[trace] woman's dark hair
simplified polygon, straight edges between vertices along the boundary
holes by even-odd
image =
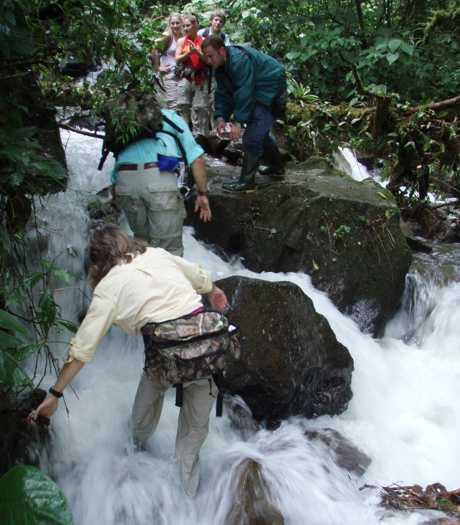
[[[147,247],[147,243],[139,239],[132,238],[127,235],[115,224],[103,224],[105,225],[95,227],[91,232],[88,246],[89,266],[89,278],[93,288],[106,276],[113,266],[123,263],[129,263],[133,260],[135,256],[145,252]]]

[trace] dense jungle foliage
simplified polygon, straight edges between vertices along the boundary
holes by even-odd
[[[460,186],[459,156],[460,10],[457,0],[358,0],[332,1],[288,0],[233,0],[228,3],[194,0],[190,3],[135,0],[4,0],[0,14],[0,229],[2,240],[0,256],[1,281],[0,286],[0,382],[14,390],[31,384],[20,368],[25,357],[38,350],[48,352],[50,326],[73,327],[62,319],[50,291],[50,279],[60,271],[51,260],[40,262],[41,271],[28,269],[25,254],[25,224],[33,212],[33,198],[65,187],[65,170],[61,159],[49,149],[41,133],[44,123],[53,120],[56,107],[71,106],[97,125],[97,115],[109,96],[125,87],[134,78],[147,90],[156,90],[149,54],[161,41],[167,14],[173,11],[197,13],[202,25],[207,25],[209,13],[216,7],[224,7],[229,15],[225,29],[235,43],[248,43],[277,57],[288,70],[290,99],[288,119],[280,125],[292,155],[301,160],[315,154],[328,155],[340,144],[353,146],[362,156],[385,159],[385,174],[390,180],[390,187],[406,208],[425,201],[428,190],[435,184],[437,190],[457,197]],[[76,72],[98,69],[105,66],[95,83],[75,80]],[[16,305],[27,304],[27,316],[18,317]]]

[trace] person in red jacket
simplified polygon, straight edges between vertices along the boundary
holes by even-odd
[[[210,76],[208,67],[201,49],[203,38],[197,34],[198,28],[198,22],[194,15],[187,14],[183,16],[183,25],[185,36],[178,40],[176,54],[179,74],[183,77],[179,80],[177,110],[187,122],[192,122],[192,130],[195,135],[209,136],[210,128]]]

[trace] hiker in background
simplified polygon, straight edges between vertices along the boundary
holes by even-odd
[[[218,9],[211,13],[209,21],[209,27],[198,30],[198,35],[202,36],[204,40],[211,35],[218,36],[222,39],[226,46],[230,45],[230,40],[228,34],[224,33],[222,29],[226,21],[226,13],[222,10]],[[216,81],[213,75],[211,78],[210,101],[210,127],[214,128],[213,118],[215,107],[215,101]]]
[[[227,34],[222,31],[223,26],[225,25],[226,19],[226,13],[222,10],[219,9],[212,12],[210,16],[209,23],[209,27],[198,30],[198,35],[203,37],[204,40],[209,36],[213,35],[221,38],[226,46],[230,45],[230,40]]]
[[[251,190],[257,187],[254,180],[263,156],[269,165],[260,171],[274,179],[283,179],[284,169],[281,154],[270,132],[275,119],[284,117],[286,101],[286,79],[284,67],[272,57],[249,47],[237,46],[226,46],[221,38],[211,35],[201,45],[207,61],[215,70],[215,76],[217,84],[214,116],[216,129],[219,136],[226,132],[231,140],[238,140],[242,133],[242,128],[246,128],[242,137],[244,153],[242,170],[238,181],[222,185],[224,189],[231,191],[242,191]],[[234,122],[230,121],[233,114]]]
[[[184,321],[190,329],[193,324],[203,326],[203,317],[209,321],[211,312],[203,312],[202,295],[206,295],[208,301],[213,309],[223,313],[228,303],[224,292],[213,284],[209,274],[199,266],[172,255],[162,249],[147,247],[144,242],[130,238],[114,225],[107,224],[93,230],[89,244],[90,276],[94,290],[93,298],[86,316],[70,344],[68,357],[46,399],[29,415],[29,419],[36,420],[38,416],[52,417],[64,390],[86,364],[92,360],[100,341],[112,325],[117,325],[130,335],[143,334],[146,354],[146,364],[135,398],[132,414],[132,428],[135,442],[141,449],[157,427],[162,409],[165,391],[173,385],[165,380],[161,369],[152,364],[151,354],[155,355],[155,345],[150,333],[158,324],[173,319],[168,324],[179,328]],[[196,494],[199,484],[199,452],[208,434],[210,412],[217,393],[216,385],[212,379],[200,379],[183,384],[183,403],[180,410],[175,450],[182,485],[186,494],[192,497]],[[209,344],[220,344],[214,336],[208,337]],[[224,316],[213,312],[215,318]]]
[[[193,15],[187,14],[182,16],[185,36],[178,40],[176,55],[178,77],[181,77],[178,88],[178,99],[177,110],[186,122],[192,122],[192,130],[195,135],[209,136],[210,127],[210,101],[211,81],[209,68],[205,61],[201,48],[203,38],[197,34],[198,28],[197,18]]]
[[[160,42],[158,47],[153,50],[151,56],[151,60],[154,68],[160,75],[163,89],[160,89],[158,94],[162,107],[175,110],[177,106],[178,86],[178,80],[175,73],[176,63],[176,56],[177,43],[182,34],[182,16],[178,13],[173,13],[168,17],[167,26],[167,30]]]
[[[160,131],[155,132],[155,137],[143,139],[127,146],[117,156],[112,181],[115,185],[115,197],[125,214],[129,225],[135,236],[147,241],[151,246],[164,248],[173,254],[183,256],[182,232],[185,215],[184,198],[178,183],[178,168],[181,160],[190,167],[196,187],[195,211],[203,222],[211,221],[211,213],[207,190],[207,173],[202,148],[198,145],[185,121],[176,113],[171,110],[160,110],[163,117]]]

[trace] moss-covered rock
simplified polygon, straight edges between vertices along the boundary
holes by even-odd
[[[233,170],[228,167],[211,176],[211,202],[213,221],[207,224],[199,222],[189,206],[189,217],[199,237],[224,249],[227,253],[240,254],[249,268],[255,271],[273,271],[277,272],[302,271],[310,275],[315,286],[327,293],[340,310],[353,316],[364,331],[376,334],[397,309],[404,286],[405,277],[411,261],[411,253],[399,226],[399,211],[391,194],[371,181],[357,182],[347,177],[336,176],[322,165],[317,169],[289,170],[286,180],[249,193],[231,193],[223,191],[221,184]]]

